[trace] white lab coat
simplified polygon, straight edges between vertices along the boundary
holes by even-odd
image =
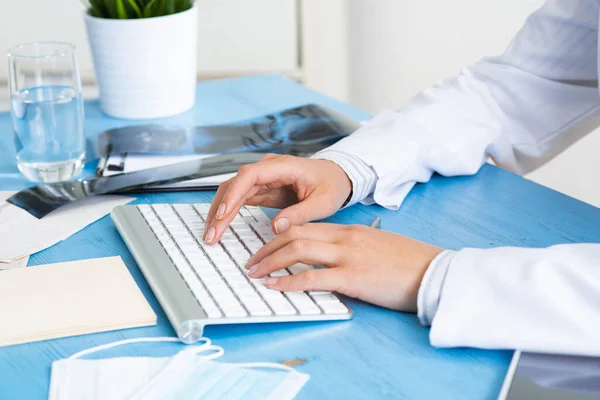
[[[531,16],[503,55],[486,59],[464,69],[458,77],[445,80],[419,94],[398,111],[384,111],[355,133],[315,156],[335,161],[346,170],[353,184],[352,202],[377,203],[389,208],[398,208],[415,183],[428,181],[434,172],[447,176],[475,174],[489,156],[502,166],[522,174],[539,166],[600,125],[600,96],[598,86],[598,23],[600,16],[600,0],[551,0]],[[430,340],[434,346],[464,346],[517,349],[536,352],[600,355],[600,244],[556,245],[546,249],[501,248],[484,250],[470,249],[444,253],[429,267],[419,293],[419,316],[422,322],[431,324]]]

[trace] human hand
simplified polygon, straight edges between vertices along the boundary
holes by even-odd
[[[217,243],[227,227],[244,204],[284,209],[273,218],[272,227],[273,231],[279,234],[285,232],[290,226],[303,224],[310,221],[330,216],[340,208],[348,197],[352,189],[350,180],[342,168],[332,161],[268,154],[259,162],[241,167],[236,176],[220,185],[209,211],[204,236],[205,242],[209,244]]]
[[[426,270],[433,259],[440,253],[442,249],[396,234],[358,225],[349,226],[320,223],[292,227],[261,248],[247,263],[249,277],[261,278],[273,272],[297,263],[302,263],[330,267],[325,269],[313,269],[294,275],[279,277],[267,277],[264,282],[267,287],[281,291],[334,291],[384,307],[403,311],[416,312],[418,290]]]

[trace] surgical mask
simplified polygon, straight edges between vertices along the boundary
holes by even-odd
[[[310,377],[305,374],[299,373],[287,366],[273,363],[257,363],[235,364],[211,361],[225,354],[221,347],[212,345],[209,339],[203,338],[199,341],[203,344],[187,347],[171,357],[120,357],[92,360],[79,358],[92,353],[121,345],[140,342],[178,342],[177,338],[141,338],[120,341],[88,349],[53,363],[49,395],[49,400],[127,400],[208,399],[293,399]]]

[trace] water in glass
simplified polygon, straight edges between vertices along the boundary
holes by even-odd
[[[76,61],[74,57],[72,46],[58,43],[37,43],[19,46],[9,54],[11,70],[11,109],[17,156],[17,166],[27,179],[37,182],[54,182],[68,180],[79,175],[83,167],[85,155],[85,139],[83,131],[83,105]]]

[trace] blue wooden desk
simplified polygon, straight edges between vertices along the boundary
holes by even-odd
[[[428,330],[420,326],[415,315],[398,313],[349,299],[355,319],[345,322],[272,324],[208,327],[204,334],[226,349],[225,361],[278,361],[300,358],[309,360],[297,369],[312,376],[300,394],[301,399],[365,399],[388,398],[417,399],[495,399],[511,356],[510,352],[463,349],[435,349],[429,345]],[[491,166],[485,166],[476,176],[451,179],[436,177],[429,183],[415,188],[399,211],[394,212],[375,206],[354,206],[331,217],[331,222],[368,224],[375,216],[382,216],[382,228],[447,248],[506,246],[544,246],[567,242],[600,242],[600,210]],[[120,255],[158,316],[158,324],[154,327],[118,331],[0,348],[0,399],[41,400],[47,397],[51,362],[85,348],[124,338],[166,335],[175,335],[158,303],[110,219],[106,217],[61,243],[32,256],[29,265],[34,265],[87,258]],[[370,118],[368,114],[309,90],[281,76],[262,76],[202,83],[198,87],[196,109],[172,120],[210,124],[233,121],[312,102],[328,105],[358,120]],[[26,184],[16,169],[9,114],[0,114],[0,190],[22,189]],[[97,101],[86,103],[86,133],[91,138],[106,129],[133,123],[109,118],[101,114]],[[214,193],[171,193],[138,196],[137,203],[173,202],[210,202]],[[100,355],[167,355],[179,348],[177,344],[137,345],[112,350]],[[86,166],[86,173],[92,173],[95,164]]]

